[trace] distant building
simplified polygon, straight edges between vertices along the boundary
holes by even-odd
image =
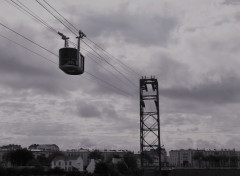
[[[170,156],[169,161],[170,166],[179,167],[193,167],[194,165],[193,160],[193,156],[196,151],[191,149],[186,150],[180,149],[182,150],[171,150],[169,153]]]
[[[214,168],[218,167],[225,168],[239,168],[240,164],[239,162],[240,156],[240,152],[235,151],[234,149],[232,150],[223,149],[219,150],[196,150],[190,149],[186,150],[183,149],[179,150],[171,150],[169,153],[169,160],[170,166],[175,167],[179,167],[184,168],[182,167],[201,168]]]
[[[125,150],[104,150],[99,152],[103,153],[102,154],[104,158],[104,160],[103,158],[104,162],[109,161],[111,161],[113,157],[114,158],[123,158],[123,156],[127,153],[131,151]]]
[[[36,149],[44,151],[59,151],[59,147],[55,144],[33,144],[29,146],[28,149],[31,150]]]
[[[45,149],[45,151],[38,149],[29,149],[32,153],[33,154],[35,159],[37,159],[39,157],[44,157],[48,158],[49,156],[50,155],[54,153],[56,151],[46,151]]]
[[[51,163],[51,168],[60,168],[66,171],[83,171],[84,167],[83,169],[83,159],[79,156],[59,156],[55,158],[54,158],[52,162]]]
[[[7,145],[5,145],[0,147],[0,150],[8,150],[6,151],[13,150],[22,149],[21,145],[11,144]]]
[[[90,152],[88,149],[84,149],[80,148],[81,149],[75,149],[69,150],[62,152],[67,156],[80,156],[83,160],[84,167],[87,167],[89,162],[89,160],[88,156]]]

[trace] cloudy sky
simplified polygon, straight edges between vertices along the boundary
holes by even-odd
[[[67,75],[58,69],[58,58],[52,54],[10,31],[0,25],[0,141],[0,145],[19,144],[26,147],[34,143],[44,144],[49,143],[56,143],[62,150],[75,148],[124,149],[139,151],[139,77],[155,75],[159,83],[161,119],[161,142],[167,150],[178,149],[198,148],[219,149],[224,148],[240,150],[240,68],[240,0],[234,0],[113,0],[77,0],[46,0],[75,26],[80,29],[92,40],[114,57],[109,57],[87,39],[83,40],[96,51],[99,55],[94,52],[85,44],[81,42],[82,52],[86,58],[86,74],[75,76]],[[59,36],[36,21],[29,15],[11,5],[9,0],[0,0],[0,23],[3,24],[56,54],[63,45],[63,41]],[[61,32],[70,37],[71,41],[76,41],[75,36],[36,2],[32,0],[21,0],[21,2],[34,12],[57,31]],[[41,55],[37,55],[1,36],[6,37]],[[138,75],[126,68],[120,61],[135,71]],[[88,73],[98,77],[97,81],[92,77]],[[113,69],[108,63],[114,66]]]

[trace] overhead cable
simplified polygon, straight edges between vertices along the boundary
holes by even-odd
[[[27,40],[35,45],[36,45],[41,48],[56,56],[58,57],[58,55],[57,55],[51,51],[47,49],[42,46],[31,40],[19,33],[13,30],[0,22],[0,25],[9,30],[18,35]]]
[[[26,12],[25,14],[32,16],[37,22],[42,24],[47,28],[53,32],[56,33],[59,31],[56,31],[53,27],[48,24],[41,18],[35,13],[25,5],[21,2],[19,0],[15,0],[18,2],[16,2],[12,0],[10,1],[15,4],[14,5],[16,8],[16,6],[25,12]],[[9,2],[7,0],[5,1]],[[11,5],[13,5],[12,3]]]
[[[53,10],[64,20],[73,28],[77,31],[79,30],[71,23],[62,15],[57,11],[54,7],[44,0],[43,1]],[[66,27],[74,34],[76,34],[69,28],[71,27],[69,27],[63,23],[63,21],[52,13],[42,4],[37,0],[36,1],[43,7],[53,16],[59,21]],[[139,76],[141,75],[139,74],[128,66],[120,61],[118,59],[114,58],[117,62],[121,63],[124,67],[129,68],[127,69],[133,72]],[[113,57],[113,56],[98,45],[93,41],[87,37],[86,37],[88,40],[94,44],[103,51],[105,52],[112,57]],[[105,60],[106,62],[106,59]],[[126,80],[126,77],[125,78]]]
[[[2,35],[0,35],[1,36],[4,38],[9,40],[10,41],[23,48],[41,57],[48,61],[58,65],[57,63],[50,60],[38,53],[14,41]],[[97,80],[99,80],[104,83],[116,89],[125,94],[129,96],[130,95],[131,97],[131,94],[128,93],[115,86],[108,82],[94,75],[89,72],[85,71],[88,74],[92,77]],[[43,49],[44,49],[52,54],[54,54],[54,56],[59,57],[59,56],[55,54],[38,44],[34,42],[34,44],[42,48]],[[24,35],[19,34],[20,36],[29,41],[32,41],[26,37],[22,36]],[[18,33],[14,31],[7,27],[7,28],[15,33]],[[1,26],[3,24],[1,23],[0,23]],[[5,25],[4,27],[6,27]]]
[[[76,36],[78,36],[76,32],[75,32],[68,26],[64,24],[62,20],[55,15],[44,5],[37,0],[35,1],[40,5],[49,13],[63,25],[69,30]]]
[[[122,73],[113,65],[109,62],[97,52],[89,45],[83,40],[82,39],[83,43],[84,43],[94,52],[102,59],[107,63],[116,71],[121,75],[127,80],[129,80],[127,81],[133,85],[133,86],[137,87],[131,80]]]

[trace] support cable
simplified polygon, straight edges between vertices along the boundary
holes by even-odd
[[[81,49],[82,49],[88,52],[93,56],[94,56],[94,57],[86,56],[88,57],[103,68],[105,70],[110,73],[113,73],[113,76],[117,79],[121,81],[122,83],[127,84],[113,72],[112,71],[107,69],[108,67],[105,68],[102,64],[101,66],[99,62],[96,61],[99,60],[100,60],[100,63],[102,61],[100,57],[98,56],[97,56],[84,48],[81,47]],[[75,46],[77,45],[73,42],[71,41],[70,41],[69,42]],[[98,59],[93,58],[95,57],[98,58]]]
[[[106,62],[109,64],[107,65],[109,65],[116,71],[121,75],[127,80],[128,80],[128,82],[132,84],[134,86],[138,88],[133,82],[122,73],[113,65],[109,62],[97,52],[89,45],[83,40],[82,39],[83,43],[84,43],[94,52],[101,58]]]
[[[10,1],[15,4],[14,5],[14,6],[26,12],[34,18],[40,23],[42,24],[50,30],[55,33],[58,33],[58,31],[54,29],[54,28],[49,25],[42,19],[27,7],[22,3],[18,0],[15,2],[12,0]],[[38,44],[29,39],[26,38],[22,35],[12,30],[4,25],[0,23],[0,25],[1,25],[7,28],[13,32],[19,35],[32,43],[53,54],[54,55],[55,55],[54,53],[50,51]],[[53,14],[42,4],[38,1],[36,0],[40,5],[50,13],[57,19],[66,27],[71,31],[60,19]],[[111,64],[108,61],[107,63],[115,69],[113,70],[115,70],[123,76],[130,82],[134,85],[129,79],[118,70]],[[92,50],[100,56],[100,58],[104,58],[102,56],[91,48]],[[65,20],[66,21],[67,21],[63,16],[62,16]],[[120,79],[122,82],[124,81]],[[6,1],[9,3],[11,2]],[[106,61],[105,57],[104,60]],[[19,2],[20,4],[20,5],[18,4]],[[12,3],[11,5],[13,5]],[[60,14],[59,12],[58,14]],[[70,23],[69,21],[68,23]]]
[[[73,25],[63,16],[54,8],[52,7],[54,6],[52,6],[47,2],[44,0],[43,1],[52,9],[61,17],[71,26],[77,31],[79,30]]]
[[[103,57],[98,53],[89,45],[84,41],[82,40],[85,44],[89,47],[98,55],[106,62],[116,71],[126,79],[133,85],[136,87],[137,87],[133,82],[122,73],[113,65],[109,62]],[[35,1],[39,3],[37,4],[39,4],[53,16],[60,22],[68,29],[74,34],[77,36],[76,33],[71,30],[68,26],[64,24],[62,20],[56,16],[45,6],[37,0]]]
[[[93,43],[95,45],[104,52],[106,53],[118,62],[126,68],[132,72],[136,74],[136,75],[141,77],[142,76],[130,67],[125,64],[115,57],[110,53],[105,50],[100,46],[89,38],[87,36],[86,39]]]
[[[35,1],[41,6],[48,12],[56,19],[70,31],[76,36],[78,36],[77,33],[76,33],[71,29],[70,28],[70,27],[64,24],[62,20],[55,15],[44,5],[37,0]]]
[[[15,4],[13,5],[14,4],[10,4],[14,6],[17,7],[18,7],[19,11],[21,8],[21,12],[23,10],[25,12],[29,15],[33,17],[37,22],[42,24],[47,28],[53,32],[55,33],[59,32],[53,28],[53,27],[48,24],[35,13],[30,9],[18,0],[16,1],[18,2],[16,2],[12,0],[9,0],[13,3]],[[9,2],[6,0],[5,0],[5,1]]]
[[[57,55],[51,51],[47,49],[42,46],[31,40],[19,33],[13,30],[0,22],[0,25],[9,30],[18,35],[27,40],[35,45],[36,45],[41,48],[50,53],[58,57],[58,55]]]
[[[64,20],[73,28],[77,31],[79,30],[71,23],[62,15],[57,11],[54,7],[44,0],[43,1],[54,11]],[[131,71],[138,75],[138,76],[142,76],[136,72],[128,66],[117,59],[115,57],[116,61],[117,61],[127,68]],[[94,44],[103,51],[107,53],[109,55],[114,58],[113,56],[102,48],[93,41],[87,37],[86,37],[88,40]],[[74,33],[73,31],[69,29],[69,26],[68,28],[65,24],[64,25],[62,20],[51,13],[51,15],[52,15],[66,27],[73,33]],[[45,5],[44,7],[43,4],[42,4],[37,0],[36,0],[39,4],[47,10]],[[49,9],[48,12],[50,13]]]
[[[52,63],[58,65],[56,62],[52,61],[38,53],[14,41],[0,34],[0,36],[8,40],[21,47],[39,56]],[[94,75],[89,72],[86,71],[86,73],[95,79],[100,81],[112,87],[113,88],[114,88],[126,95],[129,96],[129,95],[132,96],[132,95],[124,91],[108,82]],[[25,38],[27,37],[21,36],[25,39],[29,41],[30,39]],[[48,50],[44,48],[44,49],[52,54],[53,54],[53,53]],[[44,47],[42,47],[34,42],[36,45],[42,48]],[[57,57],[59,57],[58,55],[54,54]],[[1,22],[0,24],[2,25]]]
[[[20,44],[12,40],[7,37],[6,37],[1,34],[0,35],[1,37],[6,39],[15,44],[31,52],[43,58],[48,61],[54,63],[52,64],[57,64],[57,63],[53,61],[38,53]]]

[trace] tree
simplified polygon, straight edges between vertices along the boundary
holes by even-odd
[[[141,154],[143,158],[143,159],[152,164],[153,163],[153,159],[150,155],[150,154],[146,152],[142,152],[142,154]]]
[[[107,175],[108,173],[108,168],[107,164],[103,162],[99,162],[98,164],[97,162],[94,172],[96,174]]]
[[[55,152],[50,155],[49,155],[48,159],[50,163],[51,163],[51,162],[55,157],[60,156],[64,156],[65,154],[64,153],[60,151],[57,151]]]
[[[38,157],[37,155],[37,160],[40,164],[42,166],[50,166],[50,164],[52,160],[52,157],[51,159],[46,157],[45,155],[39,155]]]
[[[198,166],[201,167],[201,164],[204,159],[204,156],[202,152],[196,152],[195,154],[194,152],[193,159],[193,160],[197,160],[198,162]]]
[[[237,167],[238,161],[238,157],[236,156],[230,156],[229,160],[230,158],[230,167]]]
[[[124,161],[120,161],[122,162],[117,163],[117,170],[122,174],[127,174],[128,172],[128,168],[125,162]]]
[[[26,148],[24,149],[19,149],[12,151],[8,152],[6,155],[6,160],[12,162],[10,163],[14,166],[26,166],[29,161],[33,159],[34,159],[32,152],[26,149]]]
[[[92,159],[96,159],[94,160],[99,159],[103,160],[104,158],[102,154],[99,150],[95,150],[93,151],[89,154],[89,158]]]
[[[135,155],[133,154],[135,153],[129,152],[127,153],[123,156],[124,161],[126,164],[128,168],[133,170],[137,169],[137,159]]]

